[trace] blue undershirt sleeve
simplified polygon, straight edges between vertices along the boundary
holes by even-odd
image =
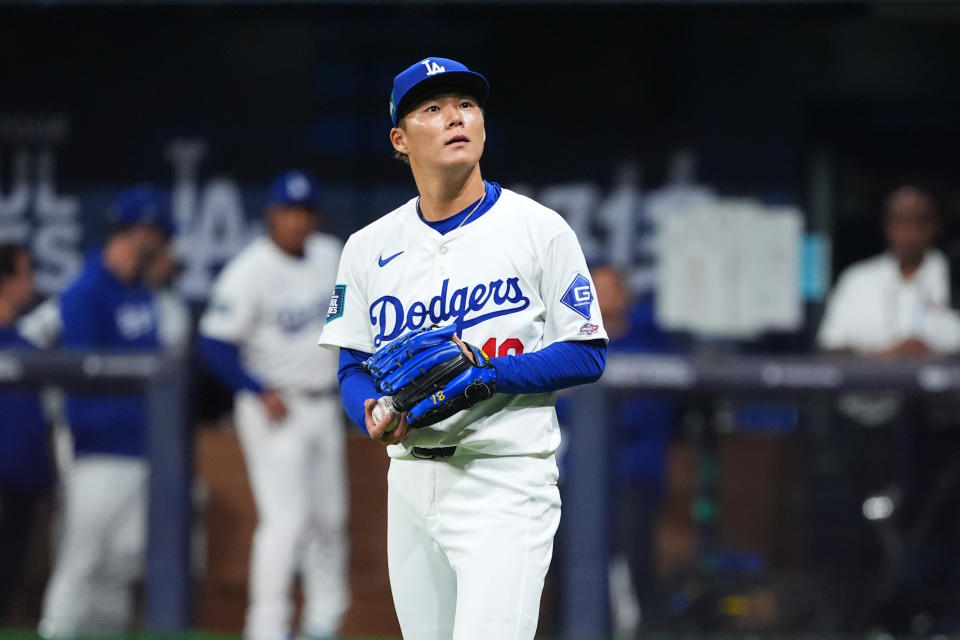
[[[216,375],[219,380],[236,392],[242,390],[248,390],[258,394],[264,391],[264,385],[245,370],[240,361],[238,346],[231,343],[207,337],[201,336],[199,342],[199,348],[204,358]]]
[[[369,358],[371,354],[356,350],[341,348],[339,357],[338,380],[340,386],[342,403],[347,414],[363,433],[367,434],[364,403],[368,398],[379,398],[382,394],[376,390],[374,379],[362,366],[362,362]]]
[[[604,371],[606,356],[606,342],[601,339],[588,341],[566,341],[554,343],[536,352],[499,357],[490,360],[498,372],[496,388],[498,393],[523,394],[550,392],[564,388],[596,381]]]

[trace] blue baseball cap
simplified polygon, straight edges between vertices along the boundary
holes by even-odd
[[[292,170],[284,172],[277,176],[268,188],[267,205],[298,205],[314,210],[319,208],[320,200],[320,189],[319,184],[314,177],[305,171],[297,170]]]
[[[141,184],[121,191],[118,195],[107,212],[107,223],[114,225],[130,226],[138,224],[148,224],[156,227],[169,236],[173,236],[175,232],[175,226],[173,221],[168,199],[162,191],[148,184]]]
[[[390,100],[390,114],[394,127],[410,108],[433,93],[443,89],[456,89],[476,98],[482,107],[489,92],[489,83],[484,76],[469,69],[461,63],[447,58],[428,57],[412,65],[395,77]]]

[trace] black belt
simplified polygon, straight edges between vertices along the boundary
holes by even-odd
[[[446,447],[437,447],[433,448],[423,447],[414,447],[412,450],[412,455],[417,458],[424,459],[435,459],[448,457],[453,455],[456,450],[456,446],[450,446]]]

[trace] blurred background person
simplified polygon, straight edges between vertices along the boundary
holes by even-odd
[[[142,395],[89,395],[75,392],[67,395],[66,416],[73,436],[74,458],[63,478],[62,533],[54,567],[44,599],[40,633],[49,639],[127,632],[133,619],[133,583],[142,575],[145,549],[148,466],[146,459],[145,406]],[[91,252],[77,279],[61,294],[62,346],[66,349],[99,350],[159,350],[158,321],[155,297],[142,281],[147,269],[168,238],[166,200],[158,190],[143,184],[120,193],[107,215],[109,227],[103,249]]]
[[[612,406],[612,446],[614,466],[613,533],[614,554],[611,597],[615,630],[620,638],[631,638],[655,622],[660,603],[655,555],[655,532],[665,489],[668,443],[676,421],[675,409],[661,394],[624,392],[618,394]],[[603,318],[609,335],[608,354],[640,353],[668,353],[676,351],[675,341],[656,324],[652,298],[637,300],[630,292],[623,273],[611,265],[598,265],[590,268]]]
[[[960,318],[950,307],[950,271],[947,259],[934,245],[940,230],[938,209],[930,194],[913,186],[901,186],[886,197],[881,225],[888,245],[886,252],[850,266],[840,275],[828,301],[817,339],[821,349],[879,356],[921,356],[955,353],[960,349]]]
[[[174,280],[179,270],[179,264],[174,254],[173,238],[176,230],[169,212],[161,209],[153,223],[163,231],[164,236],[143,275],[143,284],[155,293],[158,317],[158,335],[160,346],[177,354],[184,354],[189,346],[192,329],[192,321],[189,306],[185,300],[173,287]],[[18,331],[36,347],[47,349],[58,346],[63,332],[63,323],[59,296],[50,296],[21,317],[18,323]]]
[[[298,571],[305,596],[300,628],[307,639],[335,638],[348,603],[345,445],[336,377],[337,358],[316,344],[326,316],[339,261],[341,242],[331,235],[316,233],[320,191],[315,179],[302,171],[288,171],[278,176],[270,186],[265,214],[269,236],[257,239],[235,257],[219,275],[200,325],[200,349],[217,376],[235,392],[234,416],[244,454],[259,519],[252,546],[247,615],[244,634],[248,640],[282,640],[289,637],[292,620],[292,585]]]
[[[949,513],[956,502],[956,476],[960,471],[955,424],[937,426],[932,405],[922,398],[909,399],[894,392],[842,393],[832,434],[843,462],[822,500],[817,501],[821,521],[830,523],[832,534],[817,536],[820,559],[833,569],[855,563],[855,579],[874,584],[871,593],[847,604],[854,620],[879,619],[887,628],[905,630],[916,612],[925,610],[931,632],[955,630],[958,618],[949,623],[923,590],[942,589],[960,597],[955,540],[960,528]],[[891,192],[884,200],[881,220],[887,251],[849,266],[840,275],[830,295],[817,336],[818,346],[825,351],[881,358],[928,358],[960,352],[960,316],[951,307],[950,266],[946,257],[935,245],[941,228],[938,206],[929,192],[907,184]],[[881,517],[871,513],[870,504],[887,504],[891,509]],[[856,554],[848,552],[855,540]]]
[[[188,302],[173,288],[174,280],[179,270],[179,265],[174,255],[173,237],[175,233],[175,226],[169,211],[163,208],[153,223],[162,229],[165,236],[144,274],[144,284],[155,294],[158,319],[158,339],[163,349],[172,354],[183,356],[187,354],[191,344],[193,321]],[[21,317],[17,326],[18,332],[34,346],[43,349],[52,349],[59,346],[63,332],[63,324],[59,295],[53,295],[43,301]],[[53,425],[53,436],[56,464],[61,473],[70,465],[72,458],[72,439],[65,415],[65,398],[62,388],[51,386],[42,389],[41,396],[47,420]]]
[[[0,390],[0,506],[0,628],[5,626],[11,597],[17,590],[34,533],[39,504],[48,497],[53,487],[55,476],[46,423],[43,416],[39,394],[36,390],[5,390]],[[17,317],[34,296],[33,270],[30,256],[26,248],[18,244],[0,244],[0,349],[30,349],[31,345],[14,330]]]

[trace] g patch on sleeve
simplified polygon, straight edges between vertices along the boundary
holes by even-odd
[[[594,297],[589,280],[578,273],[566,290],[560,300],[563,304],[588,320],[590,319],[590,310]]]
[[[325,320],[325,324],[342,316],[344,312],[346,288],[347,284],[337,284],[334,288],[329,302],[328,311]]]

